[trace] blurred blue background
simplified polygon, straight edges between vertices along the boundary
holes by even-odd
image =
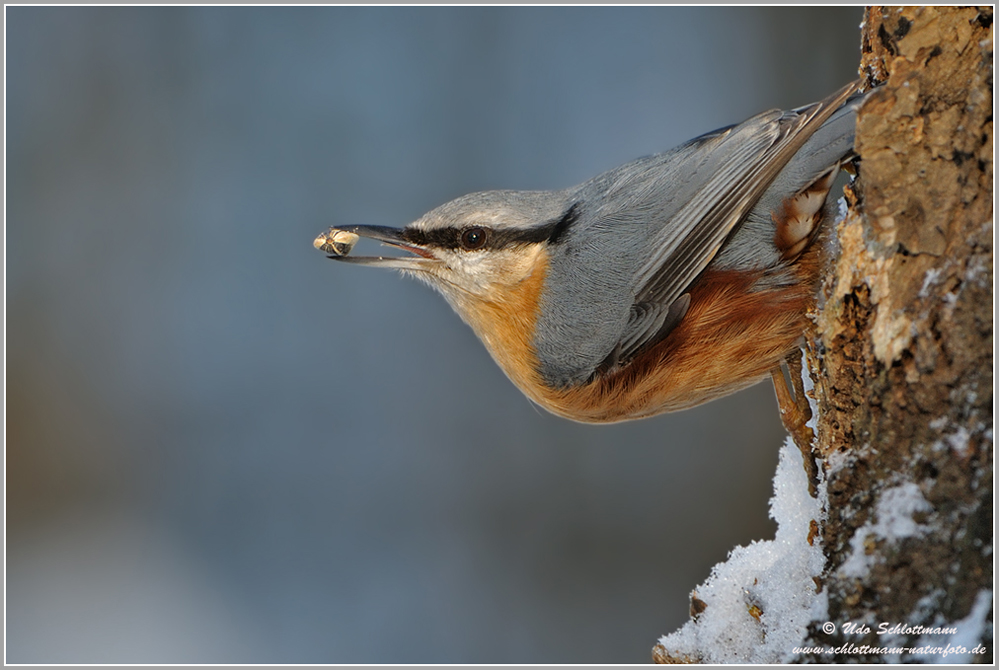
[[[862,8],[6,8],[6,167],[6,646],[8,662],[382,662],[648,662],[655,639],[686,621],[689,591],[737,544],[773,536],[766,509],[782,431],[768,383],[688,412],[602,428],[572,424],[531,407],[437,294],[392,273],[332,264],[311,247],[314,235],[333,224],[404,225],[440,203],[472,190],[560,188],[769,108],[798,106],[823,97],[856,76]]]

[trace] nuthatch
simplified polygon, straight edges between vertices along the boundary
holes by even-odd
[[[400,269],[438,289],[481,340],[508,377],[533,401],[557,415],[584,422],[614,422],[687,408],[759,382],[797,348],[818,281],[819,245],[812,244],[822,223],[832,215],[825,199],[841,166],[852,157],[859,81],[814,104],[791,111],[770,111],[697,138],[667,152],[634,161],[562,191],[494,191],[471,194],[442,205],[402,229],[374,226],[337,227],[319,236],[313,244],[337,261]],[[374,239],[414,254],[406,257],[349,257],[356,236]]]

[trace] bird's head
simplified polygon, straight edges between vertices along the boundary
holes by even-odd
[[[567,205],[568,196],[563,192],[531,191],[491,191],[467,195],[440,206],[403,228],[372,226],[350,226],[333,229],[317,238],[314,245],[337,261],[397,269],[424,281],[440,291],[465,320],[474,326],[476,312],[486,303],[507,300],[531,277],[544,268],[547,247],[561,236],[574,219],[574,210]],[[350,256],[352,245],[333,244],[333,236],[343,234],[372,239],[408,252],[410,256]]]

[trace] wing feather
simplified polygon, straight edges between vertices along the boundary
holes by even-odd
[[[550,284],[562,287],[557,295],[545,293],[533,341],[539,360],[539,370],[551,387],[560,388],[580,383],[627,364],[629,360],[664,337],[682,321],[689,302],[689,286],[711,262],[740,221],[744,219],[807,140],[860,87],[857,81],[818,103],[788,112],[773,111],[760,114],[741,124],[709,133],[661,155],[647,157],[595,177],[567,194],[577,206],[578,222],[568,229],[553,249],[548,270]]]
[[[854,82],[822,101],[791,114],[768,111],[731,130],[721,139],[720,152],[731,141],[736,149],[728,154],[719,169],[687,204],[682,207],[668,226],[664,226],[651,244],[655,250],[636,275],[634,284],[636,302],[672,303],[710,262],[734,227],[750,210],[780,171],[808,139],[857,88],[860,82]]]
[[[752,208],[780,171],[808,139],[858,88],[860,82],[854,82],[826,99],[790,113],[765,112],[713,138],[720,143],[716,148],[725,158],[699,191],[652,240],[653,252],[635,276],[635,303],[617,349],[619,363],[625,363],[645,346],[663,338],[680,322],[689,302],[688,287],[711,261],[733,229]],[[725,152],[729,143],[733,144],[732,150]]]

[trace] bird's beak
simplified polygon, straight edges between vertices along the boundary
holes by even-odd
[[[407,240],[404,229],[379,226],[362,226],[331,228],[317,237],[314,242],[314,247],[326,253],[328,258],[349,263],[407,270],[426,271],[430,265],[438,262],[430,250]],[[413,253],[418,257],[361,256],[350,256],[349,253],[359,237],[370,239]]]

